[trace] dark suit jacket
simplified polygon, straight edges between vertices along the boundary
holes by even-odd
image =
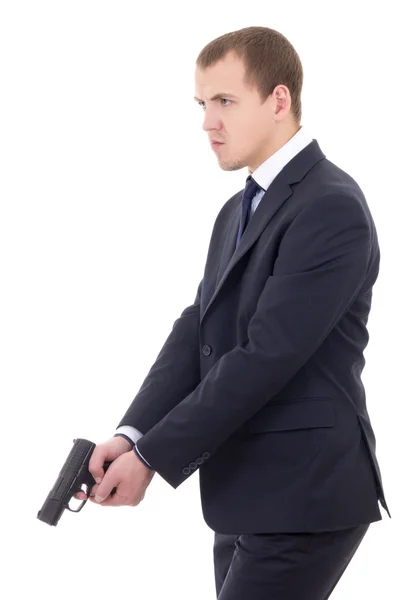
[[[221,533],[293,532],[341,529],[382,519],[377,499],[387,510],[361,375],[365,361],[362,353],[368,342],[367,321],[371,305],[372,288],[378,274],[380,256],[376,229],[362,190],[350,176],[327,159],[315,139],[285,166],[269,186],[235,250],[241,207],[241,190],[226,202],[218,214],[213,228],[204,273],[194,303],[186,308],[178,318],[139,391],[118,426],[131,425],[144,434],[136,446],[153,468],[175,489],[199,469],[203,515],[210,528]]]

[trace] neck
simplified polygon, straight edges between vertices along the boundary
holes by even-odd
[[[275,139],[269,141],[267,145],[263,147],[262,152],[255,160],[252,160],[252,164],[248,166],[248,171],[250,175],[263,163],[274,154],[281,148],[301,129],[302,125],[290,125],[284,132],[280,132]]]

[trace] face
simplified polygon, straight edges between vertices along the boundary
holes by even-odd
[[[262,104],[258,91],[244,83],[245,67],[241,60],[234,53],[230,53],[214,65],[203,70],[196,67],[195,76],[195,98],[204,112],[203,130],[207,132],[209,140],[222,142],[220,146],[211,147],[217,156],[221,168],[228,171],[240,169],[247,166],[251,173],[291,138],[299,128],[294,122],[290,110],[291,102],[289,88],[280,84]]]

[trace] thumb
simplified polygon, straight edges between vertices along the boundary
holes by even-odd
[[[106,453],[100,446],[96,446],[91,456],[88,467],[89,470],[95,480],[97,484],[100,484],[104,476],[104,472],[103,467],[105,461],[105,457]]]
[[[105,476],[102,480],[100,485],[98,486],[94,500],[99,503],[103,502],[111,493],[114,487],[116,487],[118,483],[117,478],[111,473],[108,470]]]

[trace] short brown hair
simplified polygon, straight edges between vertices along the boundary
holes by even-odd
[[[292,102],[291,107],[291,112],[297,124],[300,125],[302,112],[301,103],[301,93],[303,82],[303,68],[299,57],[295,49],[285,36],[277,31],[266,27],[255,26],[245,28],[224,34],[210,42],[203,48],[196,60],[196,65],[201,69],[205,69],[225,57],[226,54],[232,51],[243,61],[246,69],[245,83],[251,86],[256,86],[263,102],[268,98],[278,84],[287,86],[290,92]]]

